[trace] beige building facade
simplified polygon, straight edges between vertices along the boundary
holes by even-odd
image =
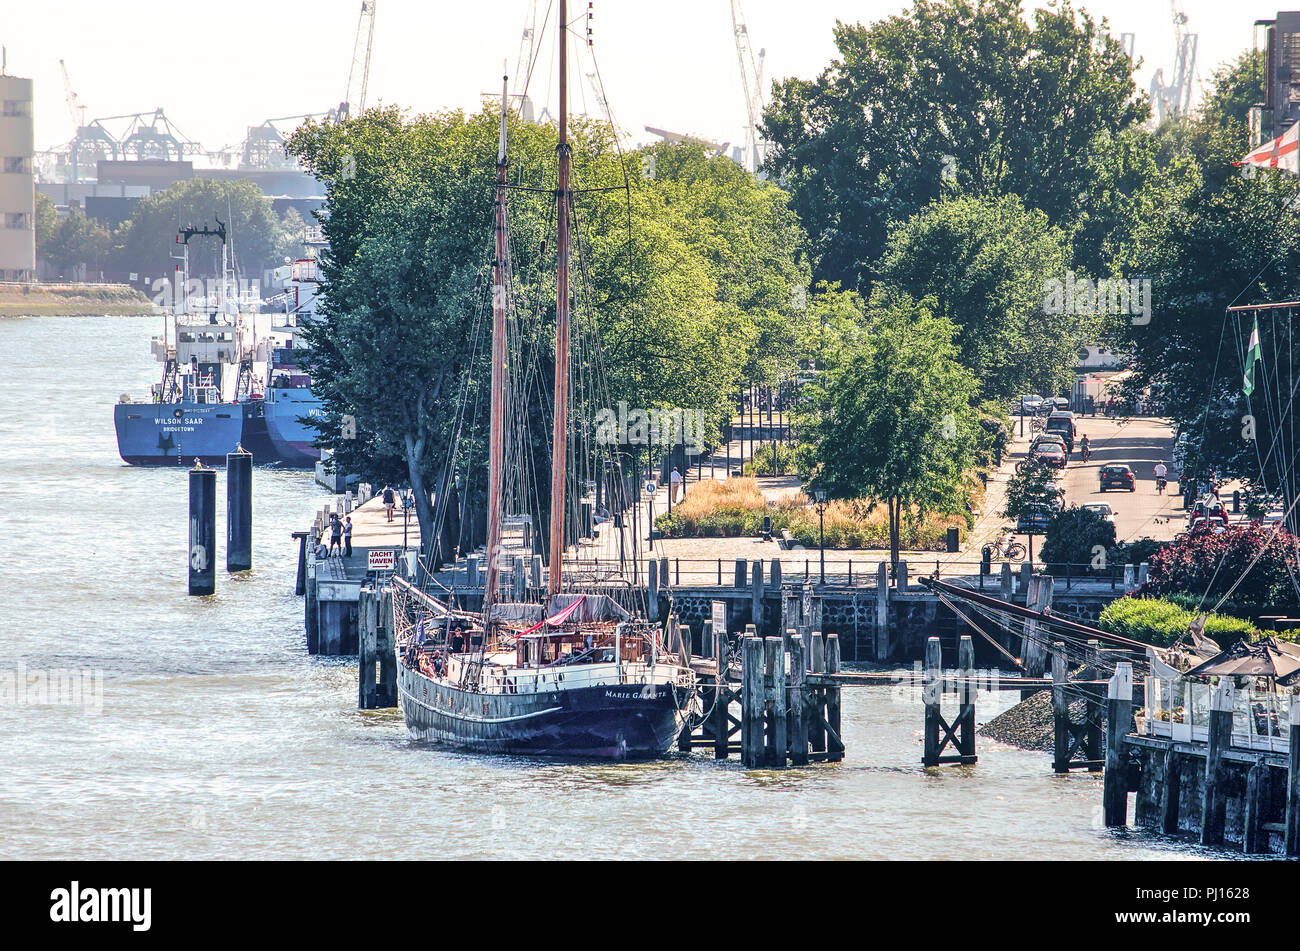
[[[0,75],[0,281],[28,282],[36,280],[35,217],[33,94],[33,80],[4,75]]]

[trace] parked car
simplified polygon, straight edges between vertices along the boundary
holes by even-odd
[[[1072,452],[1076,433],[1073,415],[1072,413],[1056,411],[1051,414],[1046,421],[1044,429],[1045,434],[1059,435],[1063,439],[1067,453]]]
[[[1043,397],[1035,395],[1025,395],[1013,404],[1012,412],[1018,414],[1023,410],[1024,414],[1029,415],[1035,414],[1040,410],[1043,405],[1044,401]]]
[[[1080,507],[1084,510],[1094,512],[1107,521],[1115,524],[1115,514],[1109,503],[1086,503]]]
[[[1117,488],[1126,489],[1131,492],[1135,491],[1135,478],[1132,470],[1127,464],[1108,464],[1100,467],[1100,491],[1105,491],[1110,488]]]
[[[1031,451],[1039,446],[1043,444],[1051,444],[1059,447],[1064,452],[1066,448],[1066,441],[1064,437],[1058,433],[1041,433],[1036,436],[1031,446]]]
[[[1036,508],[1021,514],[1017,520],[1017,534],[1045,534],[1053,514],[1047,507]]]
[[[1055,397],[1051,397],[1049,401],[1055,410],[1068,411],[1072,408],[1068,397],[1060,396]]]
[[[1030,453],[1029,458],[1034,461],[1039,461],[1048,466],[1060,469],[1065,468],[1067,459],[1064,449],[1057,444],[1048,442],[1037,445]]]

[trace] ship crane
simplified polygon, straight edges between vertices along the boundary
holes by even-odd
[[[527,93],[538,46],[537,21],[537,0],[531,0],[522,35],[515,68],[512,86],[516,91],[515,95],[519,97],[519,115],[526,122],[533,123],[535,116],[532,102]]]
[[[748,117],[745,148],[742,164],[748,171],[757,172],[765,160],[766,144],[760,137],[760,125],[765,104],[762,81],[765,58],[765,49],[760,49],[755,59],[746,23],[738,0],[731,0],[731,11],[734,35]]]
[[[64,60],[60,59],[59,63],[65,89],[65,96],[70,115],[74,124],[74,128],[78,130],[85,125],[85,107],[80,104],[79,99],[72,87],[70,79]]]
[[[345,98],[339,105],[337,112],[339,119],[360,115],[365,109],[374,30],[375,15],[377,0],[362,0]]]

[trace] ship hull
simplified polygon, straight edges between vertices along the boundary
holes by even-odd
[[[235,449],[242,439],[244,426],[243,410],[237,404],[157,403],[119,403],[114,406],[114,420],[120,458],[128,464],[143,466],[172,466],[191,465],[196,457],[208,465],[224,463],[225,455]]]
[[[683,726],[690,699],[689,689],[670,684],[611,684],[519,694],[483,693],[463,690],[398,663],[398,682],[404,719],[412,735],[418,739],[486,753],[621,760],[657,758],[668,752]]]
[[[320,410],[320,400],[307,388],[294,387],[290,388],[274,388],[269,391],[265,403],[265,423],[269,439],[283,465],[297,467],[310,467],[320,460],[320,451],[313,443],[318,434],[314,428],[302,422],[300,418],[316,416]]]

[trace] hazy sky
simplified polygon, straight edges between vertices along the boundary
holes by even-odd
[[[163,109],[186,135],[213,151],[242,141],[246,127],[271,118],[326,110],[344,97],[360,0],[226,0],[209,4],[164,0],[0,0],[0,43],[7,47],[8,71],[36,81],[35,121],[38,149],[67,141],[73,132],[58,61],[64,58],[75,90],[91,118]],[[650,140],[642,127],[651,125],[738,143],[747,121],[727,0],[595,0],[593,20],[595,51],[614,116],[635,142]],[[513,72],[529,3],[525,0],[378,0],[368,99],[424,110],[476,106],[482,92],[498,89],[503,58]],[[815,76],[834,54],[831,30],[836,19],[869,22],[911,6],[902,0],[742,0],[753,46],[767,49],[765,77]],[[1202,79],[1253,43],[1253,20],[1272,17],[1279,8],[1277,0],[1181,0],[1191,29],[1200,35],[1198,71]],[[1140,86],[1145,89],[1156,66],[1172,72],[1174,37],[1167,0],[1090,0],[1075,5],[1109,21],[1113,33],[1135,32]],[[555,98],[552,26],[530,89],[535,99]],[[584,48],[573,71],[575,82],[593,68]],[[586,11],[586,0],[570,0],[571,18]],[[537,0],[539,20],[553,0]],[[582,111],[582,92],[574,88],[575,110]],[[587,105],[598,113],[588,86]]]

